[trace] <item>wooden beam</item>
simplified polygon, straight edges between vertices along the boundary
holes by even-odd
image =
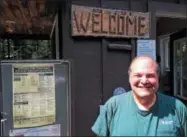
[[[30,34],[37,33],[44,33],[50,35],[55,15],[55,13],[50,13],[50,15],[44,15],[45,11],[45,5],[46,1],[44,0],[28,0],[28,7],[24,5],[24,0],[3,0],[4,2],[3,8],[1,12],[0,13],[0,25],[9,33],[16,33],[14,32],[21,33],[26,33]]]
[[[52,38],[53,33],[55,29],[56,23],[58,20],[58,14],[56,14],[53,24],[50,34],[50,38]]]
[[[32,17],[37,17],[38,15],[37,9],[36,6],[36,1],[32,0],[30,0],[28,3],[29,10],[31,18]]]

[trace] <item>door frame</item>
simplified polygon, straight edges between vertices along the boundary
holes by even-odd
[[[186,4],[169,3],[165,2],[148,1],[148,11],[150,12],[151,16],[151,20],[150,22],[151,26],[150,33],[150,37],[151,39],[155,39],[157,38],[156,33],[156,25],[157,17],[167,17],[174,18],[185,19],[187,15],[187,13]]]
[[[185,28],[183,29],[182,29],[175,33],[170,36],[170,45],[169,43],[170,49],[170,53],[174,53],[174,41],[177,40],[184,38],[186,38],[187,36],[187,32],[186,34],[187,29]],[[170,54],[170,60],[171,58],[170,63],[170,68],[171,66],[170,70],[170,74],[171,78],[170,80],[171,90],[173,90],[173,96],[180,98],[180,99],[186,103],[187,103],[187,99],[186,98],[182,98],[178,96],[176,96],[174,92],[175,92],[174,89],[174,64],[173,60],[174,60],[173,54]]]
[[[163,37],[163,36],[158,36],[156,35],[157,25],[156,27],[157,18],[161,17],[165,17],[181,19],[186,19],[187,17],[187,9],[186,4],[169,3],[165,2],[148,1],[148,10],[151,14],[151,39],[157,39],[158,47],[155,49],[157,50],[156,53],[161,53],[160,50],[160,41]],[[170,46],[170,52],[169,50],[170,56],[170,64],[169,62],[170,67],[170,71],[169,75],[172,79],[173,77],[173,58],[173,50],[170,44],[167,46]],[[171,86],[171,91],[174,88],[173,81],[171,82],[169,82]],[[171,95],[174,96],[174,92],[171,92]],[[163,61],[164,63],[163,59],[160,64],[164,64]],[[167,35],[169,38],[171,34],[167,34]],[[163,72],[163,69],[162,70]]]

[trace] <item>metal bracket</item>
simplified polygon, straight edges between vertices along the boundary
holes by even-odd
[[[126,50],[131,51],[132,50],[132,46],[128,44],[108,44],[108,48],[111,49],[122,50]]]

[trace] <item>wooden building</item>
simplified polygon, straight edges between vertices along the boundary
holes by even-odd
[[[187,17],[187,2],[184,0],[88,0],[1,0],[0,29],[0,55],[1,59],[67,59],[71,60],[72,68],[71,77],[71,104],[72,108],[71,123],[71,132],[72,136],[92,136],[91,127],[99,114],[100,105],[104,104],[106,100],[112,96],[115,89],[119,87],[129,90],[128,75],[128,67],[132,58],[136,57],[137,49],[137,39],[149,39],[156,40],[156,50],[157,60],[161,68],[161,90],[170,95],[176,96],[185,102],[187,101],[187,90],[186,86],[187,80],[184,76],[187,75],[185,71],[186,65],[181,63],[185,63],[186,38]],[[117,16],[106,16],[103,14],[109,14],[116,11]],[[119,12],[123,12],[124,16],[118,16]],[[181,40],[176,42],[178,46],[174,46],[175,40]],[[109,25],[113,20],[113,25],[107,28]],[[133,21],[128,15],[133,15]],[[129,23],[125,23],[127,17]],[[83,10],[85,14],[81,15]],[[181,82],[179,86],[178,82]]]

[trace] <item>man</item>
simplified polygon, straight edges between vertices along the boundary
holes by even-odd
[[[181,102],[175,98],[157,92],[159,86],[158,81],[158,65],[154,60],[149,57],[144,56],[140,56],[135,58],[131,63],[129,70],[129,80],[132,91],[120,95],[114,96],[107,101],[101,111],[100,114],[92,128],[92,131],[99,136],[187,136],[187,111],[185,105]]]

